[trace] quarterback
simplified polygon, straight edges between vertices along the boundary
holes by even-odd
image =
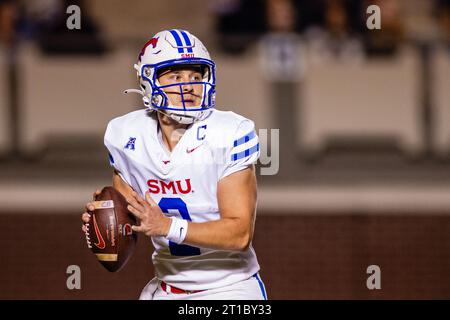
[[[259,156],[259,143],[253,122],[235,113],[215,110],[215,97],[216,67],[207,50],[199,39],[185,30],[174,29],[159,32],[144,45],[135,64],[140,88],[126,91],[141,93],[145,108],[111,120],[107,127],[104,140],[113,170],[113,186],[126,197],[129,209],[138,219],[140,225],[132,226],[133,230],[151,237],[155,249],[152,258],[156,275],[141,292],[140,299],[162,300],[167,299],[241,299],[254,300],[267,299],[264,285],[258,273],[260,268],[252,244],[256,209],[257,189],[254,165]],[[89,202],[81,219],[87,223],[93,207]]]

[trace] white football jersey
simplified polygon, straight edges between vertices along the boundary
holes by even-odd
[[[174,149],[170,153],[164,145],[156,116],[145,110],[138,110],[112,120],[108,125],[105,135],[105,144],[110,154],[110,162],[128,184],[143,197],[147,191],[168,217],[173,216],[198,223],[220,219],[217,197],[217,185],[219,180],[256,162],[259,156],[259,143],[253,122],[232,112],[213,110],[208,117],[191,125],[184,133]],[[249,278],[260,269],[252,246],[244,252],[206,249],[170,242],[164,237],[151,237],[155,250],[152,257],[157,278],[179,288],[187,290],[200,290],[222,287]]]

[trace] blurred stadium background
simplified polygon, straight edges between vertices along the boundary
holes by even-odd
[[[136,254],[121,272],[112,275],[103,269],[87,248],[81,230],[80,214],[95,188],[110,184],[111,175],[102,138],[107,122],[112,118],[141,107],[138,96],[121,94],[124,89],[137,87],[132,66],[143,43],[157,31],[167,28],[189,29],[206,44],[218,66],[218,109],[236,111],[254,120],[259,129],[280,129],[279,170],[276,175],[258,175],[259,197],[254,246],[261,264],[261,274],[271,299],[450,299],[450,74],[450,6],[448,0],[194,0],[188,1],[166,0],[92,0],[86,1],[42,0],[0,1],[0,219],[1,230],[0,299],[135,299],[153,274],[150,258],[152,248],[149,240],[141,236]],[[71,3],[81,7],[81,30],[68,30],[66,9]],[[368,30],[366,8],[373,3],[381,8],[381,30]],[[70,264],[81,267],[81,290],[68,290],[66,269]],[[381,269],[381,290],[367,290],[368,265],[378,265]]]

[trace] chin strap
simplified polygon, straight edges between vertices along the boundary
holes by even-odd
[[[143,91],[138,89],[128,89],[123,91],[124,94],[132,93],[136,93],[141,95],[142,97],[143,102],[145,106],[149,108],[150,106],[150,100],[149,98],[145,96]]]
[[[127,89],[126,91],[125,89],[123,93],[125,94],[132,93],[137,93],[142,95],[143,97],[144,93],[141,91],[143,90],[135,89]]]
[[[190,124],[194,123],[196,119],[194,117],[188,116],[186,115],[182,116],[175,114],[171,113],[169,114],[165,114],[167,115],[172,119],[176,121],[181,124]]]

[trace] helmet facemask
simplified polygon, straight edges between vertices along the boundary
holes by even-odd
[[[183,61],[166,62],[155,65],[143,65],[141,69],[141,81],[146,81],[146,87],[150,86],[151,90],[145,90],[148,92],[149,106],[151,109],[162,112],[178,122],[184,124],[189,124],[201,119],[208,113],[207,110],[215,107],[215,93],[214,64],[212,61],[204,59],[191,59]],[[161,85],[159,79],[162,75],[174,71],[187,69],[201,74],[201,79],[185,82],[179,82]]]

